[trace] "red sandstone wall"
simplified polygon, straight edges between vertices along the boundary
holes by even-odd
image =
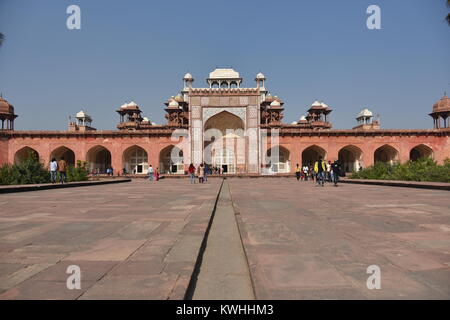
[[[112,165],[115,170],[123,169],[123,154],[126,149],[135,145],[142,147],[148,153],[148,163],[155,167],[159,166],[159,157],[161,150],[168,146],[177,144],[170,140],[170,137],[141,137],[132,135],[112,138],[98,137],[57,136],[53,137],[14,137],[7,141],[0,140],[0,163],[13,163],[16,152],[22,148],[27,146],[32,148],[38,152],[41,161],[47,164],[50,159],[51,152],[60,146],[64,146],[71,149],[75,155],[75,160],[86,160],[87,153],[92,147],[100,145],[108,149],[111,154]],[[320,135],[322,136],[286,136],[280,137],[280,145],[286,148],[290,153],[289,159],[291,164],[291,171],[295,171],[295,164],[301,162],[303,151],[310,146],[316,145],[326,150],[326,160],[333,160],[338,158],[339,149],[349,145],[356,146],[362,150],[362,159],[365,167],[373,164],[375,150],[379,147],[387,144],[398,150],[400,163],[409,160],[409,154],[411,149],[418,145],[423,144],[433,149],[433,158],[441,164],[445,158],[450,158],[450,136],[434,136],[430,135],[410,136],[331,136]],[[188,155],[188,150],[184,150],[184,154]]]
[[[75,162],[79,160],[86,161],[87,154],[90,149],[96,146],[102,146],[109,150],[111,154],[111,164],[114,169],[118,170],[123,168],[123,154],[129,147],[138,146],[142,148],[147,152],[148,158],[148,163],[155,167],[159,167],[159,157],[161,150],[168,146],[178,144],[170,140],[170,137],[119,137],[113,138],[93,137],[79,138],[75,136],[71,137],[23,137],[10,139],[8,144],[9,148],[5,153],[6,162],[13,163],[16,152],[25,147],[29,147],[37,151],[39,155],[40,161],[47,165],[49,163],[52,151],[62,146],[69,148],[75,153]],[[184,153],[187,154],[187,149]]]
[[[0,137],[0,166],[5,163],[8,163],[8,159],[9,143],[7,139],[3,137]]]
[[[439,163],[443,163],[444,159],[450,158],[450,137],[446,136],[441,137],[431,136],[378,136],[374,137],[370,136],[313,136],[297,137],[293,136],[289,137],[280,137],[280,145],[290,151],[291,172],[294,172],[296,163],[302,164],[302,152],[309,147],[313,145],[317,145],[326,151],[326,160],[337,160],[339,151],[346,146],[351,145],[358,147],[362,152],[362,159],[365,167],[373,165],[374,161],[374,153],[376,149],[386,144],[391,146],[397,150],[399,154],[399,161],[403,163],[410,159],[410,150],[421,144],[428,146],[433,150],[433,158]]]

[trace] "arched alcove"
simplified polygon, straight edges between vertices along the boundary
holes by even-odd
[[[110,151],[106,148],[102,146],[98,145],[98,146],[91,147],[87,153],[86,160],[87,158],[89,172],[92,172],[97,169],[99,173],[104,174],[108,168],[112,167],[111,164],[111,155]],[[121,168],[114,168],[119,170]]]
[[[340,149],[338,155],[338,159],[341,165],[341,168],[347,172],[351,172],[358,171],[361,166],[363,165],[362,162],[362,151],[361,149],[357,147],[352,145],[348,145]]]
[[[411,149],[410,154],[410,160],[415,161],[416,161],[421,158],[433,158],[433,150],[429,147],[423,144],[420,144]]]
[[[177,147],[171,145],[161,150],[159,158],[160,160],[160,173],[169,174],[184,174],[184,158],[183,151]]]
[[[30,147],[26,146],[17,151],[14,156],[14,163],[17,164],[18,164],[27,159],[30,157],[32,157],[38,160],[39,160],[39,156],[38,152],[34,149]]]
[[[62,159],[64,159],[68,165],[73,166],[75,166],[75,155],[74,151],[69,148],[65,146],[60,146],[52,151],[50,157],[49,161],[53,158],[54,158],[58,161]]]
[[[393,147],[387,144],[376,149],[374,153],[374,162],[376,163],[381,162],[391,164],[393,164],[398,161],[398,151]]]
[[[315,162],[318,161],[319,157],[322,157],[322,159],[326,159],[326,151],[322,148],[316,145],[312,145],[305,149],[302,153],[302,166],[306,165],[309,166],[314,165]]]
[[[290,152],[285,148],[281,146],[275,146],[267,150],[266,155],[266,163],[269,169],[269,173],[290,173]]]

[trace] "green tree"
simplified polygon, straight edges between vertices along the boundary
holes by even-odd
[[[46,183],[50,182],[50,176],[48,171],[39,160],[34,153],[30,152],[27,157],[19,163],[10,165],[11,164],[4,164],[0,169],[0,184],[4,185],[19,184],[35,184]]]

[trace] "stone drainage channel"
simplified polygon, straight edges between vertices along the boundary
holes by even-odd
[[[235,212],[232,203],[231,195],[228,182],[225,178],[221,185],[213,212],[204,238],[193,274],[184,299],[193,300],[254,300],[255,296],[248,264],[237,222],[236,223]]]

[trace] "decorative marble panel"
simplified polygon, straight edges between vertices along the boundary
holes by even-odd
[[[191,118],[194,119],[199,119],[201,116],[201,107],[197,106],[192,106],[191,113]]]
[[[206,106],[209,105],[209,97],[201,97],[201,104],[202,106]]]
[[[241,105],[239,103],[239,97],[237,96],[231,96],[230,99],[229,105],[232,106],[237,106]]]
[[[230,100],[228,96],[221,96],[220,99],[220,105],[225,106],[229,106],[229,104]]]
[[[248,103],[252,105],[256,105],[257,103],[257,101],[258,97],[256,96],[251,96],[249,97],[249,101]]]
[[[214,106],[220,106],[220,100],[218,96],[213,96],[215,97],[210,97],[209,102],[209,104],[207,105]]]
[[[248,110],[249,118],[257,118],[257,106],[252,106],[254,105],[250,106],[249,105]]]
[[[202,126],[202,121],[200,120],[193,120],[192,125],[193,128],[200,128],[201,130]]]
[[[248,122],[248,127],[257,127],[258,123],[258,120],[255,118],[251,118],[253,119],[249,119]]]
[[[223,111],[226,111],[231,113],[237,116],[243,120],[245,124],[246,122],[246,108],[244,107],[225,107],[221,108],[203,108],[203,121],[205,122],[210,118],[215,115]]]
[[[200,105],[200,97],[196,96],[192,97],[190,97],[190,104],[193,105]]]
[[[249,104],[249,100],[247,96],[243,96],[239,97],[240,99],[240,105],[241,105],[245,106]]]

